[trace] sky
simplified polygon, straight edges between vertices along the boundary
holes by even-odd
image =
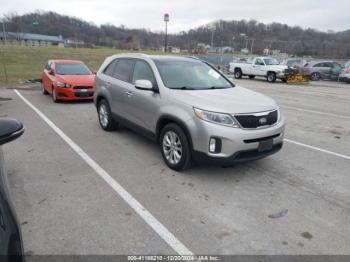
[[[313,28],[322,31],[340,31],[350,29],[350,0],[241,0],[124,0],[55,0],[51,1],[45,0],[0,0],[0,17],[5,14],[15,12],[19,15],[37,10],[48,11],[54,11],[58,13],[77,17],[99,25],[107,23],[118,26],[124,25],[128,28],[143,28],[155,31],[164,31],[163,13],[169,13],[170,19],[167,30],[171,33],[176,33],[198,27],[219,19],[228,20],[254,19],[263,23],[279,22],[293,26],[297,25],[303,28]]]

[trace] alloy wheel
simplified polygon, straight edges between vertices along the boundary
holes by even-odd
[[[181,160],[183,154],[182,153],[182,146],[181,141],[178,135],[173,131],[167,131],[164,135],[163,140],[163,144],[162,142],[164,155],[166,159],[170,164],[174,165],[178,164]]]
[[[105,105],[103,104],[101,104],[99,108],[99,116],[100,122],[103,127],[106,127],[107,126],[109,121],[109,117],[107,109]]]

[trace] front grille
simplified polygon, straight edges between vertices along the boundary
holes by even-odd
[[[239,123],[242,127],[243,128],[257,128],[263,126],[270,126],[276,123],[278,118],[278,114],[277,110],[276,110],[264,115],[258,115],[260,116],[254,115],[236,115],[234,116]]]
[[[92,97],[94,93],[92,92],[76,92],[74,93],[76,97],[82,98],[87,97]]]
[[[94,87],[92,86],[74,86],[73,89],[91,89]]]
[[[262,141],[276,138],[280,136],[280,134],[275,134],[277,135],[274,135],[266,137],[259,138],[253,139],[243,140],[245,144],[246,143],[253,143],[260,142]]]
[[[285,75],[293,75],[298,74],[299,71],[298,68],[294,67],[290,67],[284,70],[284,72]]]

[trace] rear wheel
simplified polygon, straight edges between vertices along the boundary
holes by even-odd
[[[267,76],[267,81],[270,83],[272,83],[276,81],[276,74],[273,72],[269,72]]]
[[[241,79],[242,77],[242,73],[241,69],[236,69],[234,75],[236,79]]]
[[[317,72],[313,73],[311,75],[311,80],[314,81],[319,81],[321,79],[321,75]]]
[[[112,131],[116,129],[117,129],[118,125],[114,120],[112,116],[111,110],[109,104],[106,100],[102,99],[98,104],[98,107],[97,107],[99,123],[103,130],[104,129],[106,131]]]
[[[162,131],[160,136],[160,140],[161,152],[164,160],[168,167],[174,170],[178,171],[186,169],[190,167],[191,163],[191,154],[189,142],[186,135],[182,129],[176,124],[172,123],[165,126]]]

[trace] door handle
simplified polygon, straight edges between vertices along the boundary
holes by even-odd
[[[134,94],[130,91],[125,91],[125,94],[129,97],[133,96]]]

